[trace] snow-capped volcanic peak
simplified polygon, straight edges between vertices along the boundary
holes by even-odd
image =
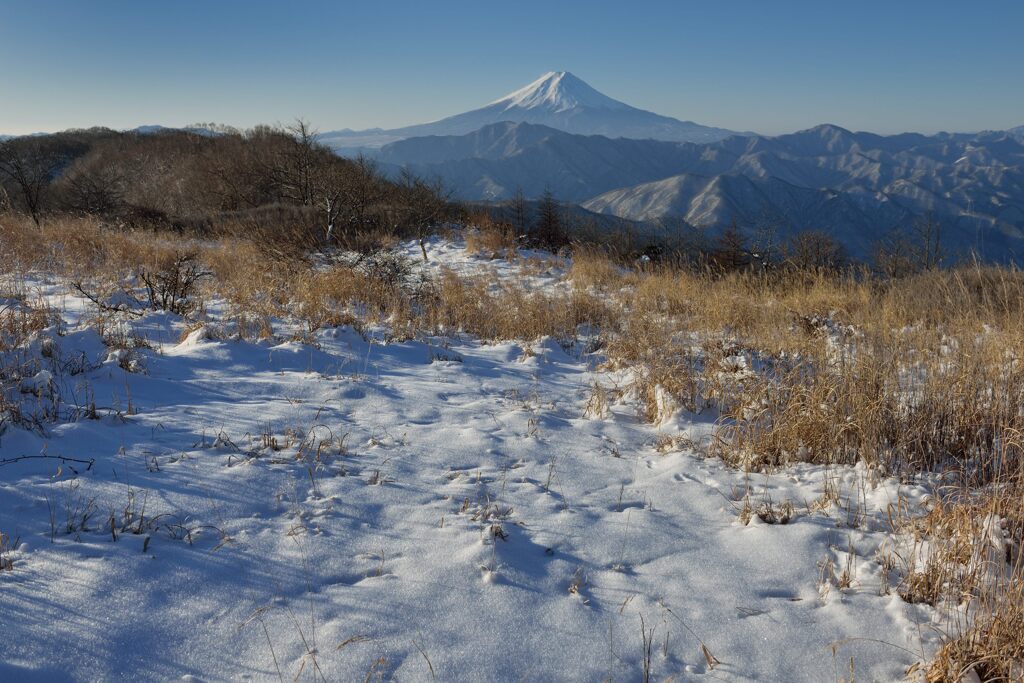
[[[427,123],[387,130],[374,129],[366,131],[335,131],[319,135],[321,141],[344,153],[354,154],[404,139],[418,137],[467,135],[494,124],[509,122],[539,125],[574,134],[597,135],[614,138],[650,139],[683,142],[713,142],[735,134],[728,130],[704,126],[642,110],[602,94],[568,71],[552,71],[526,86],[479,108]]]
[[[545,109],[555,112],[561,112],[579,108],[615,109],[622,110],[630,107],[599,92],[568,71],[553,71],[547,73],[528,85],[493,102],[488,106],[503,105],[505,109]]]

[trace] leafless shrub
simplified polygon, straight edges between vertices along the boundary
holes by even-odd
[[[183,315],[192,311],[197,306],[193,299],[197,285],[201,279],[210,275],[203,269],[195,252],[157,252],[150,263],[139,269],[138,274],[146,289],[150,305],[155,308]]]

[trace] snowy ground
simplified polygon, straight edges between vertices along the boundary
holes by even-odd
[[[395,681],[642,681],[642,625],[652,631],[651,680],[832,681],[849,677],[852,657],[857,680],[897,680],[935,647],[934,611],[880,592],[883,556],[902,543],[888,533],[887,507],[902,496],[914,505],[926,494],[924,488],[870,480],[862,470],[803,466],[770,475],[745,475],[696,455],[691,445],[708,436],[712,417],[683,414],[658,427],[641,423],[628,397],[604,416],[586,415],[591,385],[621,383],[622,375],[595,370],[595,359],[568,356],[553,340],[485,345],[468,338],[443,347],[425,340],[386,344],[368,341],[346,327],[320,331],[316,347],[293,342],[217,340],[200,329],[179,343],[183,322],[175,316],[151,312],[133,325],[152,345],[128,373],[91,330],[76,323],[84,304],[51,285],[43,293],[67,309],[68,335],[55,336],[53,390],[66,402],[97,406],[96,415],[49,425],[44,435],[10,428],[0,440],[0,531],[21,539],[12,571],[0,572],[0,680],[306,680]],[[795,516],[787,525],[739,520],[747,492],[752,505],[794,503]],[[814,510],[827,485],[840,490],[845,506]],[[83,354],[91,369],[72,374],[67,363]],[[95,464],[44,459],[9,460],[30,455],[61,456]],[[473,260],[452,246],[449,262]],[[436,263],[445,248],[431,246]]]

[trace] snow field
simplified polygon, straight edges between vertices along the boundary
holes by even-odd
[[[61,420],[39,433],[13,427],[0,436],[0,459],[45,455],[0,465],[0,530],[19,540],[12,571],[0,572],[0,680],[251,680],[640,681],[649,639],[651,680],[827,681],[850,676],[851,657],[858,680],[900,680],[913,662],[927,659],[938,641],[936,612],[885,590],[883,557],[907,542],[889,532],[887,509],[900,501],[920,506],[928,489],[873,477],[866,469],[799,465],[771,474],[743,474],[695,452],[712,431],[713,416],[678,413],[658,426],[638,421],[635,399],[620,395],[602,418],[586,414],[592,386],[623,386],[627,371],[598,370],[595,359],[566,351],[553,340],[485,345],[471,338],[383,343],[372,328],[363,336],[348,327],[319,330],[312,345],[274,339],[255,342],[220,338],[212,325],[180,338],[186,323],[173,314],[149,313],[131,324],[153,347],[138,349],[131,373],[82,320],[85,303],[52,284],[38,289],[62,309],[67,333],[43,332],[57,347],[51,384],[66,404],[94,397],[95,415]],[[485,266],[454,245],[434,240],[427,267],[466,273]],[[769,525],[768,503],[775,512],[791,503],[789,523]],[[561,277],[555,264],[535,274],[537,287]],[[83,373],[59,372],[71,357],[87,360]]]

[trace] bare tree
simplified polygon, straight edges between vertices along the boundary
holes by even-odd
[[[875,245],[873,258],[875,267],[882,275],[888,278],[901,278],[916,271],[916,265],[911,257],[912,249],[909,241],[902,231],[896,230],[882,239]]]
[[[658,240],[663,243],[672,258],[679,263],[691,266],[704,261],[713,250],[712,245],[706,229],[690,224],[683,216],[675,215],[667,215],[658,219],[656,224],[659,232]]]
[[[32,138],[17,138],[0,144],[0,174],[7,177],[15,186],[25,207],[36,224],[40,223],[44,194],[49,185],[65,161],[64,157],[52,146]]]
[[[287,171],[283,178],[283,188],[287,190],[295,203],[311,206],[315,204],[314,170],[317,147],[316,138],[317,133],[312,128],[308,122],[300,118],[284,130],[294,138],[296,144],[288,150],[285,167]]]
[[[312,173],[312,190],[315,201],[325,213],[325,241],[330,241],[334,234],[336,223],[342,215],[345,208],[344,201],[346,190],[352,171],[344,164],[329,164],[319,165]]]
[[[85,163],[77,162],[62,176],[60,183],[62,192],[61,204],[67,209],[81,213],[108,215],[116,213],[122,209],[125,203],[124,190],[124,175],[117,165],[109,163],[107,159],[101,157]]]
[[[373,210],[386,198],[388,189],[378,172],[374,161],[361,155],[351,163],[343,185],[338,213],[338,221],[344,228],[346,237],[361,233],[376,227],[377,217]]]
[[[217,137],[204,156],[204,193],[212,198],[222,210],[232,211],[250,209],[283,200],[278,184],[280,176],[274,159],[283,157],[280,148],[293,143],[282,131],[266,126],[258,126],[242,134],[224,134]]]
[[[259,167],[279,201],[290,204],[313,207],[323,216],[323,237],[326,242],[338,238],[347,238],[370,227],[371,211],[385,197],[387,184],[381,177],[372,161],[361,156],[354,160],[342,159],[327,147],[317,142],[317,133],[304,119],[297,119],[293,124],[283,129],[272,129],[260,132],[271,152],[257,159]],[[252,187],[253,182],[242,182],[242,187]],[[230,187],[231,180],[224,178],[223,183]]]
[[[273,186],[280,199],[288,203],[312,207],[315,203],[314,190],[314,162],[317,152],[316,133],[304,119],[297,119],[293,124],[283,129],[271,129],[265,137],[265,153],[256,159],[263,173]]]
[[[415,233],[421,249],[423,260],[427,262],[426,238],[435,231],[448,212],[451,193],[445,190],[440,179],[428,181],[416,175],[408,169],[403,169],[398,182],[399,202],[405,215],[403,222]]]
[[[830,235],[822,231],[803,231],[792,236],[785,245],[786,260],[789,265],[799,270],[824,271],[834,270],[843,266],[847,261],[844,248]]]
[[[879,242],[875,250],[875,265],[887,277],[900,277],[940,267],[943,259],[941,244],[941,224],[929,214],[914,223],[909,230],[897,228]]]
[[[941,224],[934,217],[930,212],[914,223],[912,230],[914,238],[914,253],[920,269],[927,270],[932,270],[939,267],[943,258],[941,243]]]

